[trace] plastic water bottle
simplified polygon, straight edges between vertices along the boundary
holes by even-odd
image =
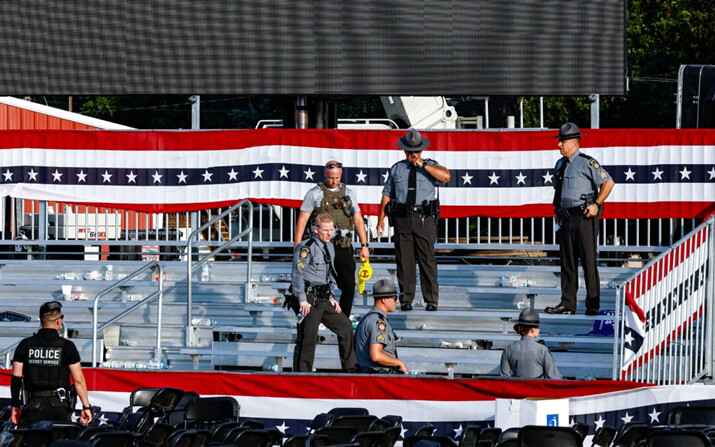
[[[113,280],[113,266],[111,265],[106,265],[104,268],[104,280],[111,281]]]
[[[193,326],[212,326],[216,324],[215,320],[206,318],[192,318],[191,322]]]
[[[278,372],[278,365],[274,364],[270,365],[264,365],[263,368],[264,371],[274,372]]]
[[[150,369],[165,369],[165,363],[159,359],[153,358],[147,362],[147,367]]]
[[[301,312],[299,312],[296,316],[296,324],[299,325],[302,323],[305,318],[305,315]]]
[[[57,275],[55,279],[70,280],[74,280],[78,279],[76,274],[72,272],[66,272],[68,273],[64,273]]]
[[[410,373],[412,375],[422,375],[426,374],[426,370],[422,370],[416,369],[415,370],[411,370]]]
[[[203,264],[201,268],[201,272],[200,279],[201,282],[205,282],[209,281],[210,277],[210,266],[207,264]]]
[[[95,280],[99,279],[103,275],[98,271],[92,271],[90,272],[85,273],[82,275],[82,279],[87,280]]]

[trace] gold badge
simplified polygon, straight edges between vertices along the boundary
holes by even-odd
[[[605,179],[609,176],[608,175],[605,171],[601,171],[600,175],[601,179]]]
[[[304,263],[303,262],[299,262],[296,267],[300,269],[304,269],[305,267]]]
[[[303,259],[307,258],[308,254],[310,253],[310,249],[307,247],[302,247],[300,253],[299,257]]]
[[[381,334],[376,337],[376,341],[381,342],[385,342],[385,338],[384,335]]]
[[[590,165],[596,169],[600,169],[601,168],[599,164],[595,159],[591,159],[589,163]]]
[[[385,332],[386,328],[386,323],[382,320],[378,320],[376,324],[377,324],[377,330],[380,332]]]

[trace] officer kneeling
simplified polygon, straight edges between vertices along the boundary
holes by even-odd
[[[521,336],[520,340],[511,344],[504,349],[501,359],[501,369],[500,373],[502,377],[512,377],[528,379],[563,379],[556,366],[552,355],[548,348],[535,340],[540,332],[539,325],[540,321],[538,312],[531,308],[521,311],[518,320],[510,320],[515,323],[514,329]]]
[[[356,339],[355,344],[358,363],[361,371],[365,373],[407,374],[408,370],[404,362],[398,358],[395,343],[396,337],[387,319],[386,315],[397,308],[400,293],[397,293],[395,285],[391,280],[381,280],[376,282],[373,288],[373,296],[375,303],[368,313],[363,317],[358,326],[355,335]]]
[[[90,423],[92,417],[85,379],[81,368],[79,352],[73,342],[61,337],[59,333],[64,317],[61,312],[62,304],[56,300],[42,304],[39,314],[42,327],[36,334],[21,341],[14,353],[11,386],[12,422],[20,426],[29,426],[40,421],[69,421],[74,408],[74,399],[70,377],[83,406],[79,421],[84,424]],[[21,396],[23,384],[29,400],[21,407]]]

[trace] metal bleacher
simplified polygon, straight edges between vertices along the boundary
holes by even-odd
[[[156,345],[157,303],[150,303],[100,332],[103,367],[128,368],[163,367],[176,370],[199,369],[290,371],[295,335],[295,316],[280,306],[291,267],[288,261],[254,262],[252,267],[253,289],[248,301],[245,296],[246,262],[212,262],[210,280],[201,282],[198,275],[194,278],[192,305],[193,337],[187,337],[186,263],[177,261],[162,262],[165,271],[162,322],[162,366],[150,365]],[[560,291],[557,266],[510,265],[475,265],[439,263],[440,303],[438,312],[425,312],[420,304],[419,286],[415,311],[390,313],[390,320],[399,338],[398,353],[410,369],[417,373],[463,377],[497,375],[501,349],[518,338],[509,322],[527,305],[540,310],[559,301]],[[0,350],[4,350],[38,328],[37,310],[42,302],[52,299],[64,299],[62,285],[72,285],[72,292],[64,304],[68,334],[75,342],[85,363],[92,361],[92,299],[112,282],[96,279],[105,266],[112,263],[115,280],[143,266],[141,261],[0,261],[0,310],[29,314],[33,321],[0,321]],[[567,377],[612,378],[614,341],[608,330],[613,315],[585,316],[581,289],[578,314],[569,316],[541,314],[542,324],[541,338],[552,351],[562,374]],[[146,296],[156,289],[155,278],[148,276],[127,283],[126,287],[111,293],[100,302],[99,323],[104,322],[135,304],[138,296]],[[320,329],[315,365],[318,371],[340,370],[336,337],[327,329]],[[625,280],[635,272],[635,268],[601,267],[602,311],[615,310],[615,290],[606,284]],[[395,264],[373,262],[374,273],[366,288],[368,292],[377,279],[394,278]],[[356,295],[352,318],[357,322],[373,304],[369,297]],[[499,287],[496,282],[501,276],[513,276],[529,280],[529,287]],[[56,279],[63,276],[76,276],[81,279]]]

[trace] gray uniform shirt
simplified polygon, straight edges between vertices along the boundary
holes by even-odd
[[[568,163],[564,172],[563,185],[561,192],[561,208],[570,208],[583,205],[585,203],[581,196],[598,190],[605,181],[611,178],[609,174],[596,160],[589,156],[584,154],[578,150],[569,157],[563,157],[557,162],[554,172],[557,173],[564,162]],[[557,186],[555,181],[554,187]]]
[[[307,192],[301,205],[300,210],[309,213],[309,214],[313,212],[315,208],[321,207],[321,201],[324,195],[320,186],[316,185]],[[354,191],[347,187],[346,188],[345,196],[349,196],[351,201],[351,211],[353,214],[361,212],[357,201],[357,197]],[[340,229],[341,236],[343,236],[350,231],[345,229]],[[336,191],[340,189],[340,187],[333,189],[328,189],[332,191]],[[310,221],[307,225],[311,225]]]
[[[409,176],[412,166],[410,162],[406,160],[402,160],[391,167],[389,174],[383,189],[382,195],[395,198],[396,203],[403,204],[407,203]],[[417,182],[416,199],[415,204],[420,205],[426,200],[431,201],[435,200],[436,196],[436,187],[442,184],[423,168],[417,168],[417,173],[416,178]],[[424,159],[424,162],[432,166],[441,167],[436,161],[429,159]]]
[[[523,335],[520,340],[511,344],[504,349],[501,359],[500,375],[503,377],[515,377],[529,379],[562,379],[551,353],[546,346],[539,343],[531,336]]]
[[[326,261],[325,252],[326,247],[330,255],[330,262],[333,263],[335,255],[333,244],[329,241],[326,245],[314,235],[312,238],[302,241],[297,247],[294,254],[292,274],[291,275],[293,294],[302,302],[307,301],[307,297],[305,291],[306,287],[330,284],[332,290],[333,279],[330,273],[330,269],[329,265]]]
[[[361,320],[356,330],[355,339],[355,347],[358,365],[374,368],[384,368],[385,366],[373,362],[370,358],[370,345],[374,343],[379,343],[384,346],[383,352],[397,359],[395,340],[395,335],[383,311],[378,308],[373,306],[366,316]]]

